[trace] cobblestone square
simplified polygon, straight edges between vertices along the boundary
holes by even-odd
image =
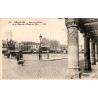
[[[43,54],[43,60],[39,61],[38,58],[38,54],[24,54],[24,57],[25,61],[24,66],[18,65],[16,60],[14,59],[9,59],[3,55],[2,54],[3,60],[3,77],[1,78],[6,79],[66,79],[65,74],[66,76],[67,64],[67,60],[68,62],[67,55],[68,54],[50,54],[49,60],[48,58],[47,60],[47,55],[45,54]],[[84,55],[80,55],[80,60],[82,60],[83,56]]]

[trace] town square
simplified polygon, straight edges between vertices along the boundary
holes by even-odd
[[[18,19],[2,19],[2,79],[97,79],[98,77],[98,26],[98,19],[90,18],[65,18],[43,19],[38,19],[34,18],[28,19],[20,19],[16,18]]]

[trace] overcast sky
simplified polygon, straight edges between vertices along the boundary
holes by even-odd
[[[28,18],[24,19],[23,18],[19,19],[20,18],[16,19],[2,19],[1,22],[1,27],[2,39],[6,39],[7,37],[20,42],[23,41],[28,41],[39,42],[39,36],[41,33],[42,37],[47,37],[45,38],[57,40],[62,44],[67,44],[67,30],[65,25],[65,21],[64,19],[50,18],[45,18],[39,19],[41,18],[34,18],[36,19],[32,18],[33,19]],[[83,38],[82,34],[79,33],[79,44],[83,44]],[[23,23],[18,23],[20,22],[26,22],[24,23],[23,24],[25,25],[18,25],[18,24],[22,24]],[[15,21],[17,21],[17,23],[18,21],[17,25],[15,25]],[[27,25],[26,23],[32,24],[34,25]],[[35,25],[35,22],[39,23],[37,24],[39,25]],[[11,32],[13,33],[10,33]]]

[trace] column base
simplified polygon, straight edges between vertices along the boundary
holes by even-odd
[[[91,62],[89,61],[85,61],[85,65],[84,70],[87,71],[91,71]]]
[[[79,70],[79,67],[75,67],[77,68],[67,68],[67,70],[66,75],[67,79],[80,79],[81,78],[81,74]]]

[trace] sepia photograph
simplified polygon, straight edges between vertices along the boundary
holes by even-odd
[[[2,18],[0,19],[1,23],[0,25],[1,31],[1,36],[2,42],[1,40],[2,54],[2,79],[59,79],[57,80],[66,79],[98,79],[98,19],[96,18]]]
[[[98,2],[93,0],[89,1],[67,0],[36,0],[2,0],[0,4],[0,44],[0,96],[3,98],[75,98],[98,98],[98,89],[97,91],[98,85],[98,16],[97,12]]]

